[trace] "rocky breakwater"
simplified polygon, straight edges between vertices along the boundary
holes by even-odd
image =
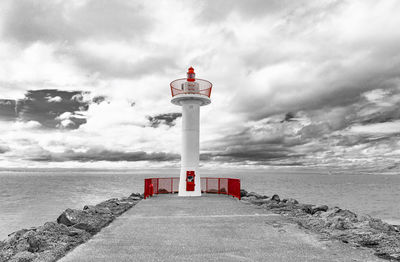
[[[62,257],[69,251],[75,247],[87,241],[91,237],[113,221],[117,217],[135,205],[142,199],[142,195],[133,193],[128,197],[118,199],[116,198],[110,199],[93,206],[85,206],[83,210],[69,209],[65,210],[54,222],[47,222],[41,226],[28,229],[23,229],[10,234],[6,240],[0,242],[0,262],[10,261],[11,262],[48,262],[55,261]]]
[[[282,199],[276,194],[270,197],[257,194],[253,192],[249,192],[241,190],[242,201],[263,207],[275,213],[278,213],[287,217],[301,226],[314,232],[321,234],[324,238],[337,239],[343,242],[356,247],[363,247],[372,248],[375,252],[376,256],[392,261],[400,261],[400,226],[392,225],[386,223],[379,219],[368,216],[360,216],[351,211],[335,207],[331,208],[326,205],[322,205],[318,206],[309,204],[303,204],[294,199]]]

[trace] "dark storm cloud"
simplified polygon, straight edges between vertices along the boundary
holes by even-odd
[[[244,162],[248,161],[255,162],[259,164],[265,164],[274,162],[279,163],[283,162],[287,164],[300,163],[300,159],[304,154],[295,150],[294,147],[305,144],[309,141],[299,139],[299,135],[283,131],[288,124],[283,124],[282,121],[277,121],[272,123],[265,123],[261,126],[244,128],[242,131],[232,135],[228,135],[221,140],[209,142],[209,147],[204,149],[211,152],[210,153],[206,153],[201,156],[203,160],[235,162]]]
[[[7,121],[13,121],[17,118],[16,107],[16,102],[15,100],[1,99],[0,100],[0,120]]]
[[[150,126],[155,128],[159,127],[160,124],[162,124],[172,127],[170,126],[174,126],[176,124],[175,121],[176,119],[182,116],[182,114],[180,113],[167,113],[165,114],[161,114],[153,116],[148,116],[147,118],[149,121],[150,122]]]
[[[105,161],[109,161],[113,162],[124,161],[132,162],[139,161],[168,161],[179,160],[180,156],[176,154],[161,152],[148,153],[143,151],[132,152],[128,152],[113,150],[109,150],[100,148],[98,149],[91,149],[86,152],[79,152],[67,151],[63,153],[49,153],[51,152],[44,153],[37,157],[31,157],[27,160],[35,161],[56,162],[75,161],[82,162]]]
[[[254,122],[254,126],[247,127],[221,139],[213,141],[208,141],[208,146],[204,149],[210,153],[202,154],[203,161],[217,161],[240,162],[250,161],[259,164],[304,165],[308,163],[317,161],[315,156],[323,155],[329,159],[333,159],[344,154],[345,150],[353,148],[373,148],[391,144],[395,145],[400,136],[400,129],[397,134],[391,133],[348,133],[353,126],[361,126],[379,123],[389,123],[400,120],[400,89],[396,88],[390,89],[376,89],[360,94],[354,98],[354,102],[346,106],[324,107],[319,109],[302,111],[276,115]],[[348,153],[348,158],[359,156]]]
[[[5,22],[3,26],[3,35],[16,40],[20,43],[29,43],[39,41],[49,42],[58,41],[74,41],[79,38],[86,38],[91,37],[103,39],[113,38],[114,39],[134,39],[147,32],[151,26],[151,19],[142,15],[143,7],[132,2],[120,0],[113,1],[101,0],[93,0],[77,4],[71,1],[43,1],[21,0],[19,1],[12,1],[6,13]]]
[[[43,90],[35,90],[29,91],[25,94],[25,98],[17,101],[15,108],[16,115],[18,120],[27,121],[38,121],[43,127],[50,128],[56,128],[63,127],[73,129],[78,128],[81,124],[86,123],[86,119],[78,114],[88,110],[88,102],[81,101],[82,92],[78,91],[62,91],[54,89],[45,89]],[[59,119],[65,112],[71,115],[64,119]],[[63,125],[62,120],[67,120],[68,122],[64,127]]]

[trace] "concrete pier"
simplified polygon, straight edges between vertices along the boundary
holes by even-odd
[[[218,195],[204,195],[200,197],[179,197],[172,195],[160,195],[142,201],[137,205],[118,218],[109,226],[105,228],[88,242],[78,247],[59,261],[65,262],[114,261],[284,261],[341,261],[385,261],[374,256],[371,250],[365,249],[356,249],[337,241],[321,240],[318,235],[305,231],[282,216],[271,213],[264,209],[247,204],[231,197]]]

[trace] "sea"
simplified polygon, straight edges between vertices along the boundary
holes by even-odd
[[[110,198],[127,196],[133,192],[143,193],[144,179],[151,177],[177,177],[180,169],[119,169],[115,170],[107,169],[14,169],[12,170],[0,170],[0,240],[6,238],[8,234],[23,228],[28,228],[41,225],[47,221],[53,221],[67,208],[81,209],[85,205],[92,205]],[[325,204],[351,210],[357,213],[379,218],[391,224],[400,224],[400,174],[393,173],[383,174],[348,172],[327,172],[323,170],[286,168],[260,169],[205,169],[201,171],[201,176],[241,178],[241,188],[269,196],[277,194],[282,198],[294,198],[303,203],[318,204]]]

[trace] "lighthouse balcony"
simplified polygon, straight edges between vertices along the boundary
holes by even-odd
[[[184,79],[179,79],[175,80],[170,84],[172,97],[174,97],[180,95],[194,95],[205,96],[209,98],[210,98],[212,87],[212,83],[206,80],[200,79],[196,79],[196,80],[192,82],[188,82],[186,78],[182,78]]]

